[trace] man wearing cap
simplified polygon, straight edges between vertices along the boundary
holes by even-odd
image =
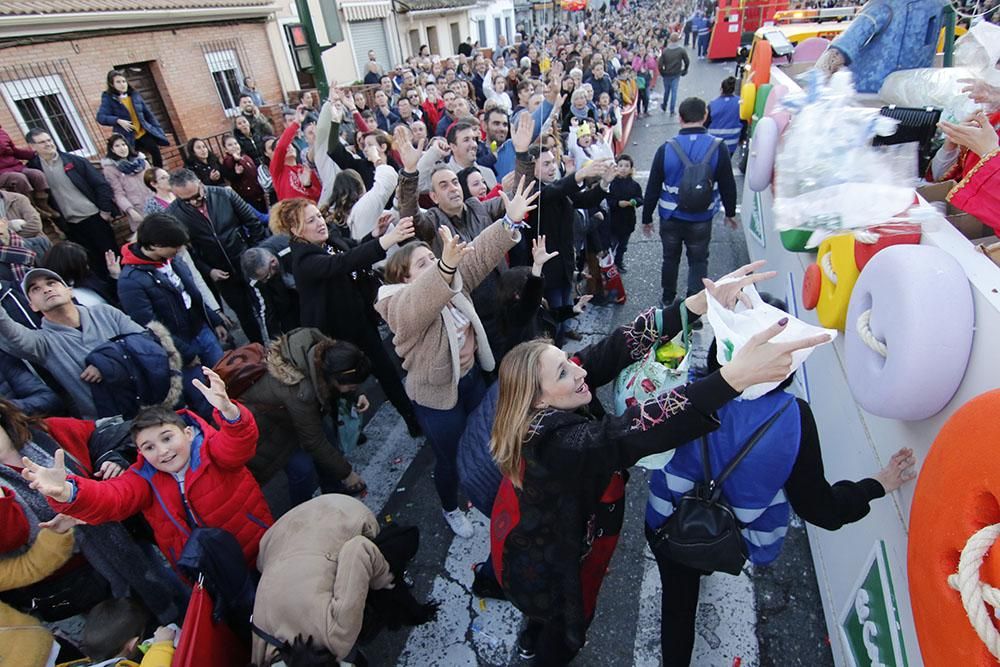
[[[41,329],[29,329],[15,321],[0,307],[0,349],[8,353],[46,368],[62,385],[74,403],[73,415],[85,419],[93,419],[99,416],[93,399],[90,385],[102,382],[101,374],[95,367],[86,365],[85,359],[94,349],[116,336],[132,333],[141,333],[144,329],[117,309],[103,304],[87,307],[77,305],[72,299],[72,290],[58,274],[48,269],[36,268],[27,272],[20,284],[32,310],[42,314]]]

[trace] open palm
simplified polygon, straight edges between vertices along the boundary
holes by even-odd
[[[61,448],[55,451],[53,467],[46,467],[32,461],[25,456],[22,460],[23,467],[22,476],[28,482],[31,488],[46,496],[59,500],[65,500],[67,472],[65,465],[65,454]]]

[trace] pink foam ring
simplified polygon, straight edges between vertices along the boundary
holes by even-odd
[[[845,361],[848,384],[857,403],[869,413],[886,418],[907,421],[919,421],[933,416],[948,404],[961,384],[970,358],[975,315],[971,289],[961,265],[950,254],[936,247],[921,245],[895,245],[878,252],[866,265],[855,285],[848,309],[845,331]],[[884,356],[862,339],[857,325],[868,311],[868,329],[876,341],[874,345],[884,344]]]
[[[784,132],[791,120],[791,114],[789,111],[782,109],[773,110],[767,117],[773,118],[777,125],[780,136]]]
[[[810,37],[796,45],[792,57],[792,62],[799,63],[815,62],[826,50],[830,43],[830,40],[818,37]]]
[[[749,148],[750,152],[746,172],[750,189],[755,192],[760,192],[768,188],[772,180],[775,158],[780,135],[775,119],[768,117],[764,117],[758,121]]]
[[[789,92],[787,87],[780,84],[778,84],[773,86],[766,100],[764,110],[764,116],[772,115],[779,107],[783,99]]]

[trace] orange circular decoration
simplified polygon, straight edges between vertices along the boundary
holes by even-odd
[[[947,583],[948,576],[956,572],[960,554],[971,535],[985,526],[1000,522],[1000,467],[997,463],[997,453],[1000,449],[1000,431],[994,422],[1000,409],[1000,390],[993,390],[973,398],[951,416],[941,429],[921,467],[910,511],[908,545],[908,575],[911,606],[923,661],[927,667],[977,667],[998,664],[974,630],[963,606],[960,594]],[[980,580],[993,586],[1000,586],[1000,547],[996,545],[986,556],[979,574]],[[994,626],[1000,627],[1000,621],[993,619]]]
[[[822,276],[820,266],[814,263],[809,266],[804,273],[802,287],[802,300],[804,308],[808,310],[814,310],[819,302],[822,280]]]

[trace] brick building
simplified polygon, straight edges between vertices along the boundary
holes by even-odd
[[[173,143],[163,154],[170,167],[179,164],[177,145],[193,137],[212,137],[231,130],[243,77],[253,76],[272,114],[282,102],[282,92],[269,40],[269,30],[274,30],[275,0],[1,0],[0,5],[0,124],[18,140],[29,127],[46,126],[62,149],[90,158],[103,156],[105,140],[112,129],[98,125],[95,117],[109,69],[124,69],[132,86],[139,90]]]

